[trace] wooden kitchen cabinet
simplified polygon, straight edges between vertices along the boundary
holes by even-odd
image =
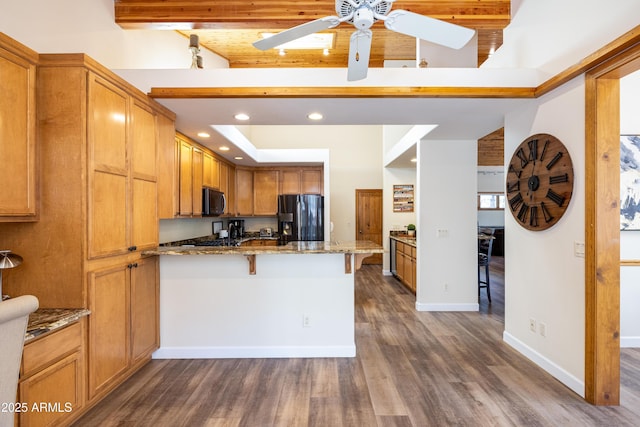
[[[313,169],[302,169],[300,181],[301,189],[301,194],[323,194],[323,186],[324,176],[322,168],[315,168]]]
[[[90,71],[88,75],[89,82],[88,123],[90,173],[89,210],[89,259],[156,247],[158,242],[156,168],[156,132],[155,113],[148,107],[133,98],[123,89]]]
[[[37,193],[39,178],[37,166],[36,109],[36,64],[38,60],[38,54],[6,36],[0,33],[0,101],[0,181],[3,185],[0,195],[0,222],[36,221],[38,217]]]
[[[278,211],[279,170],[266,170],[258,169],[253,171],[253,215],[276,215]]]
[[[251,239],[246,241],[245,241],[240,245],[243,246],[277,246],[277,240],[273,239]]]
[[[396,277],[410,290],[414,293],[416,292],[416,248],[403,242],[397,241],[395,258],[396,262]]]
[[[226,162],[220,161],[219,164],[219,190],[225,194],[226,200],[226,204],[224,214],[227,215],[235,215],[236,211],[236,200],[235,196],[236,180],[236,171],[234,167]]]
[[[149,357],[159,346],[159,279],[158,275],[159,269],[158,257],[142,258],[131,271],[130,287],[131,343],[131,358],[132,364]]]
[[[129,291],[130,269],[126,263],[90,273],[88,290],[90,315],[89,323],[88,372],[89,398],[91,399],[108,390],[128,368],[129,360],[129,337],[130,333],[129,322]]]
[[[177,176],[175,135],[170,135],[175,115],[122,79],[84,54],[40,54],[37,77],[38,131],[42,180],[40,188],[41,209],[39,221],[27,224],[0,223],[0,233],[5,244],[28,260],[47,260],[43,262],[23,263],[2,285],[9,295],[32,294],[38,298],[41,308],[89,308],[91,312],[87,317],[85,344],[81,351],[85,367],[81,375],[84,408],[90,407],[151,359],[151,349],[157,346],[158,316],[152,313],[157,309],[157,258],[143,258],[140,250],[158,245],[157,159],[172,163],[170,175]],[[66,383],[54,367],[42,374],[44,380],[25,383],[25,392],[40,396],[41,384]],[[65,379],[74,369],[74,358],[69,354],[59,358]],[[162,153],[156,153],[159,134],[163,135]],[[169,188],[171,198],[176,197],[175,186]],[[172,139],[173,152],[168,148],[167,137]],[[84,409],[74,410],[74,416],[79,416]],[[174,205],[170,200],[164,207]]]
[[[131,214],[130,247],[134,246],[138,251],[157,247],[159,228],[158,224],[157,177],[157,137],[156,114],[150,107],[134,99],[131,111],[132,120],[131,155],[130,178],[131,193],[130,198]]]
[[[280,183],[279,194],[323,194],[323,167],[285,167],[280,170]]]
[[[175,138],[176,143],[178,179],[177,188],[179,188],[178,202],[179,208],[177,216],[184,217],[197,217],[202,216],[202,188],[205,187],[217,189],[225,194],[227,201],[225,209],[225,215],[235,215],[234,197],[235,181],[235,167],[222,160],[209,150],[177,132]]]
[[[253,196],[254,190],[253,170],[241,168],[236,168],[236,214],[249,216],[253,215],[254,207],[254,200]]]
[[[173,119],[159,113],[156,118],[158,133],[157,156],[157,210],[159,219],[171,219],[179,215],[179,182],[178,178],[179,168],[178,160],[179,156],[175,139],[175,124]]]
[[[176,140],[178,145],[179,159],[179,216],[191,216],[193,213],[193,196],[194,192],[193,187],[193,169],[192,146],[189,142],[177,137]]]
[[[84,318],[63,328],[26,343],[23,352],[18,390],[18,401],[28,405],[29,410],[19,414],[19,426],[24,427],[59,425],[65,425],[78,415],[85,406],[85,389],[84,385],[85,371],[84,355],[85,327]],[[52,405],[57,410],[32,410],[35,404],[37,408],[42,403]]]
[[[124,264],[120,264],[90,273],[89,284],[89,308],[91,312],[89,319],[89,346],[88,351],[89,397],[94,398],[113,388],[132,367],[141,360],[148,359],[153,351],[158,348],[158,264],[157,257],[148,257]]]
[[[211,154],[205,152],[203,155],[203,186],[215,189],[220,189],[220,161]]]
[[[203,151],[193,146],[192,151],[192,189],[193,193],[192,200],[192,212],[193,216],[202,216],[202,200],[203,178]]]

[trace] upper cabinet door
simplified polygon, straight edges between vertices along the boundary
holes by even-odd
[[[128,97],[126,93],[96,75],[89,73],[88,133],[89,137],[89,190],[88,258],[94,258],[127,252],[130,242],[127,199],[128,192],[127,127]]]
[[[140,178],[148,180],[155,181],[157,176],[156,163],[157,132],[156,117],[154,113],[146,107],[134,102],[132,110],[131,130],[132,140],[131,154],[132,162],[132,172],[134,178]]]
[[[0,40],[0,111],[0,180],[2,187],[0,194],[0,221],[37,221],[37,173],[36,169],[35,88],[36,69],[33,63],[4,49],[4,36]]]
[[[127,115],[128,97],[126,93],[97,76],[90,74],[89,95],[89,123],[90,161],[93,169],[127,176]]]

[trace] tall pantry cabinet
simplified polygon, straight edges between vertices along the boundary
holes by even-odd
[[[167,144],[160,137],[173,139],[172,132],[159,131],[159,127],[173,126],[175,115],[84,54],[40,55],[37,83],[38,126],[41,155],[41,221],[2,229],[13,250],[29,260],[12,274],[7,290],[13,294],[31,293],[39,297],[41,307],[89,307],[87,349],[88,401],[101,398],[146,362],[159,343],[158,318],[158,257],[143,257],[140,251],[158,246],[158,188],[157,147]]]

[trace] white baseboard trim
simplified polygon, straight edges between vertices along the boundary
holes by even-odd
[[[468,303],[454,304],[436,303],[438,304],[426,303],[427,304],[416,302],[416,311],[452,311],[450,312],[458,311],[466,311],[468,312],[479,311],[479,303]]]
[[[335,357],[356,357],[355,343],[353,346],[305,347],[162,347],[153,353],[152,359],[206,359],[239,358],[312,358]]]
[[[640,348],[640,337],[636,336],[632,336],[630,337],[622,337],[620,338],[621,348]]]
[[[512,347],[546,371],[574,392],[584,398],[585,394],[585,386],[583,381],[576,377],[533,349],[505,331],[503,334],[503,340]]]
[[[383,269],[382,272],[383,275],[386,276],[392,276],[392,274],[390,270]]]

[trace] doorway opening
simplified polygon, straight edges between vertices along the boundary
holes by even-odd
[[[589,71],[585,76],[586,98],[585,169],[586,176],[585,193],[585,239],[586,243],[585,262],[585,399],[595,405],[619,405],[620,399],[620,210],[619,202],[620,164],[620,78],[640,70],[640,43],[635,43],[632,47]]]

